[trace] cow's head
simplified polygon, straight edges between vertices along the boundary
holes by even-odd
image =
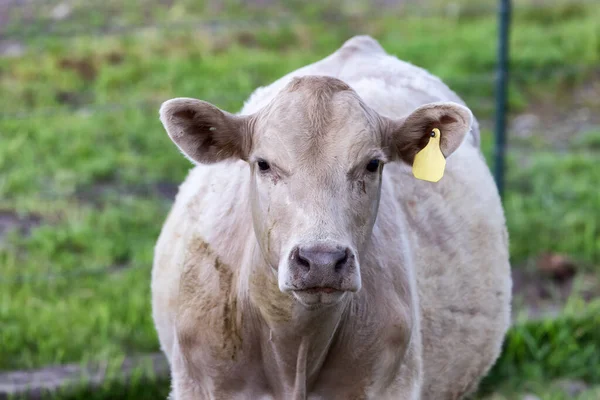
[[[358,291],[361,286],[360,264],[362,251],[369,241],[378,210],[384,164],[391,162],[403,162],[411,165],[416,153],[428,143],[432,127],[441,130],[441,150],[446,157],[456,150],[471,127],[472,115],[468,109],[455,103],[434,103],[422,106],[407,116],[391,119],[380,115],[366,105],[349,86],[336,78],[311,76],[295,79],[282,90],[269,105],[253,115],[233,115],[203,101],[183,98],[169,100],[162,105],[160,112],[161,119],[171,139],[194,162],[207,164],[236,159],[246,161],[250,167],[251,191],[250,195],[255,233],[265,259],[277,275],[280,291],[291,291],[297,300],[306,306],[337,303],[348,292]]]

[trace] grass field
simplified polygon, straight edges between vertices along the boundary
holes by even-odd
[[[52,34],[45,34],[44,15],[14,15],[36,23],[5,25],[5,36],[28,44],[24,55],[0,59],[0,222],[9,228],[0,238],[0,370],[36,367],[56,363],[107,359],[159,350],[150,315],[149,278],[153,246],[176,189],[190,166],[166,136],[157,118],[158,105],[167,98],[185,96],[200,98],[236,112],[253,89],[332,52],[353,34],[368,33],[376,37],[387,50],[438,75],[463,97],[483,122],[492,117],[496,34],[494,9],[482,7],[475,12],[466,6],[445,14],[433,8],[401,14],[391,11],[365,15],[362,9],[339,9],[325,2],[318,6],[289,3],[287,14],[283,8],[233,7],[227,11],[182,0],[169,8],[149,7],[143,13],[131,2],[106,1],[107,13],[90,13],[86,2],[74,2],[71,17],[53,23]],[[600,126],[592,124],[564,137],[537,130],[532,136],[511,140],[505,205],[509,226],[513,263],[526,270],[541,252],[562,252],[575,259],[581,270],[564,314],[558,320],[541,322],[518,321],[508,340],[505,352],[486,383],[490,390],[548,392],[544,398],[559,399],[560,391],[544,383],[559,378],[579,379],[590,385],[600,384],[600,347],[598,309],[584,302],[587,284],[600,274],[600,167]],[[592,2],[530,7],[518,2],[511,39],[512,65],[511,106],[515,112],[528,112],[540,104],[551,104],[550,114],[568,114],[578,90],[589,87],[600,75],[600,4]],[[274,23],[231,24],[218,31],[193,22],[211,17],[261,17]],[[127,27],[133,24],[159,24],[162,28],[137,30],[115,34],[72,34],[82,27],[109,33],[114,20]],[[486,156],[491,160],[492,136],[488,129],[482,134]],[[585,99],[586,108],[600,106],[600,99]]]

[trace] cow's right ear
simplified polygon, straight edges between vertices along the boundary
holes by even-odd
[[[226,112],[207,102],[189,98],[176,98],[163,103],[159,112],[161,121],[171,139],[185,155],[194,162],[208,164],[230,159],[241,159],[246,160],[250,152],[251,147],[250,116],[240,116]]]

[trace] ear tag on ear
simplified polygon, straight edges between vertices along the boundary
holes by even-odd
[[[418,179],[433,182],[438,182],[443,176],[446,164],[445,158],[440,148],[440,143],[441,133],[439,129],[433,128],[430,134],[430,138],[428,144],[420,151],[415,155],[412,169],[413,171],[413,175]]]

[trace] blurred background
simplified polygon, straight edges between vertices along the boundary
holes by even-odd
[[[372,34],[388,52],[437,74],[466,101],[483,125],[483,150],[492,167],[498,28],[498,2],[494,0],[349,0],[345,1],[89,0],[0,0],[0,398],[37,380],[50,389],[70,380],[70,389],[54,394],[57,399],[131,399],[166,398],[169,381],[151,318],[149,288],[153,246],[180,183],[191,166],[171,143],[158,120],[159,103],[173,97],[197,97],[236,113],[253,90],[297,68],[328,55],[354,34]],[[501,357],[476,396],[481,399],[600,399],[600,115],[600,2],[593,0],[514,0],[510,33],[510,65],[504,205],[508,221],[514,282],[514,320]]]

